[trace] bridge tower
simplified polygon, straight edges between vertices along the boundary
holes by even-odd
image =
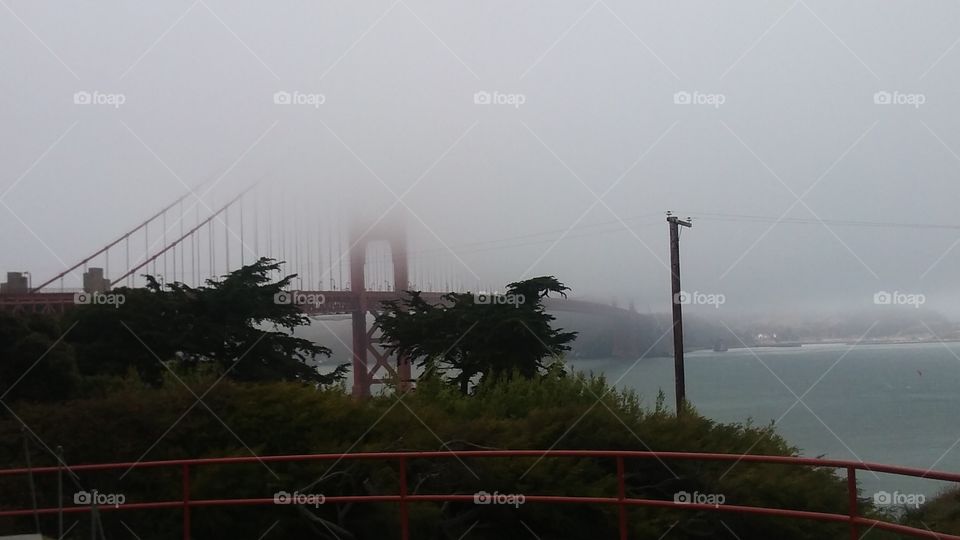
[[[393,289],[399,293],[410,288],[408,268],[405,221],[401,214],[393,214],[372,225],[354,222],[350,228],[349,235],[350,289],[358,299],[358,308],[352,312],[352,350],[353,382],[352,393],[354,397],[362,398],[371,396],[371,384],[388,380],[383,376],[377,377],[381,370],[387,376],[396,377],[399,381],[399,391],[406,391],[412,382],[409,358],[396,358],[396,368],[390,364],[390,357],[380,344],[379,327],[374,323],[368,326],[368,317],[381,311],[381,306],[368,300],[365,277],[365,267],[367,259],[368,247],[372,242],[386,242],[389,247],[393,270]]]

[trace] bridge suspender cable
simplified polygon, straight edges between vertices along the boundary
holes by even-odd
[[[150,222],[164,215],[175,206],[191,195],[195,194],[195,191],[207,183],[205,180],[204,182],[200,184],[160,210],[138,225],[115,240],[79,262],[36,287],[32,288],[29,292],[33,293],[38,291],[88,263],[89,261],[106,252],[111,248],[123,241],[127,241],[132,235],[148,226]],[[115,283],[121,280],[114,280]]]
[[[129,270],[124,274],[118,277],[115,281],[119,282],[138,271],[149,263],[155,260],[160,256],[180,243],[189,236],[200,229],[226,210],[239,200],[251,189],[257,184],[253,184],[244,190],[218,209],[208,217],[187,231],[177,239],[167,245],[161,250],[145,260],[135,267]]]

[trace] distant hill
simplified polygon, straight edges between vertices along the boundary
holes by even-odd
[[[699,313],[684,313],[685,349],[712,348],[720,339],[729,348],[757,345],[757,334],[776,335],[779,342],[855,341],[861,338],[869,340],[928,339],[960,339],[960,327],[936,311],[904,307],[884,312],[876,310],[823,314],[758,317],[730,320],[717,316],[704,316]],[[647,351],[648,356],[672,356],[672,338],[668,333],[672,316],[668,313],[638,314],[630,324],[592,315],[564,312],[555,314],[558,327],[578,332],[579,336],[572,345],[571,355],[582,358],[607,358],[616,356],[614,337],[619,333],[629,335],[637,357]],[[333,351],[328,363],[332,365],[351,361],[351,325],[348,317],[321,317],[306,328],[298,329],[297,335],[318,341]]]

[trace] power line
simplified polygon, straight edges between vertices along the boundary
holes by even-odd
[[[768,216],[710,213],[689,213],[697,219],[716,221],[741,222],[756,222],[817,225],[888,228],[911,229],[929,229],[960,230],[960,225],[923,223],[889,222],[826,219],[804,218],[780,218]]]
[[[655,212],[595,223],[564,229],[556,229],[490,240],[472,242],[409,252],[410,259],[423,259],[423,256],[451,251],[459,255],[509,249],[533,245],[556,242],[562,239],[575,239],[602,234],[629,232],[634,227],[639,227],[660,225],[660,221],[638,223],[627,227],[627,223],[662,214]],[[694,216],[694,220],[721,222],[764,223],[848,227],[942,230],[960,230],[960,225],[929,223],[826,219],[802,218],[782,218],[771,216],[706,212],[691,212],[685,214]]]

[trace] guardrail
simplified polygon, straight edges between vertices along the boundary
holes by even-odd
[[[688,510],[699,510],[842,523],[848,524],[851,539],[858,539],[860,529],[880,529],[918,538],[960,540],[960,536],[946,534],[859,516],[856,477],[857,470],[955,482],[960,482],[960,474],[865,462],[780,456],[703,453],[587,450],[472,450],[466,451],[391,452],[288,455],[211,458],[5,469],[0,470],[0,476],[48,474],[61,474],[65,471],[78,472],[173,467],[181,468],[182,496],[179,500],[127,503],[122,505],[96,507],[102,511],[116,511],[146,509],[179,508],[183,510],[183,539],[190,539],[191,508],[248,505],[274,505],[274,498],[197,499],[191,497],[190,481],[191,469],[202,466],[252,463],[363,460],[394,461],[398,467],[399,493],[394,495],[326,496],[324,503],[395,503],[399,505],[401,539],[409,540],[409,521],[408,504],[418,502],[473,502],[474,495],[412,494],[408,493],[407,466],[410,459],[485,458],[531,457],[536,458],[598,458],[615,460],[616,465],[617,493],[608,497],[525,495],[525,502],[613,505],[618,507],[619,540],[628,539],[627,509],[633,505]],[[720,505],[627,497],[625,481],[625,461],[639,459],[734,462],[776,464],[839,469],[845,469],[848,494],[848,513],[840,514],[777,508],[733,505]],[[0,510],[0,517],[91,512],[94,506]]]

